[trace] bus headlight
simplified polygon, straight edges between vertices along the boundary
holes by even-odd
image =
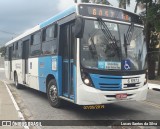
[[[83,81],[85,85],[93,87],[93,86],[90,76],[86,73],[81,73],[82,78],[82,82]]]
[[[88,85],[90,84],[90,80],[87,78],[85,78],[84,81],[85,84]]]

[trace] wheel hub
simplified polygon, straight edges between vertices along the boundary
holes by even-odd
[[[55,85],[53,85],[50,87],[49,94],[50,98],[52,102],[56,101],[57,99],[57,89]]]

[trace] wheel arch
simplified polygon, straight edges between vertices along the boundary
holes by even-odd
[[[46,78],[46,91],[47,93],[48,85],[49,81],[52,79],[56,80],[55,76],[51,74],[49,74]]]
[[[19,76],[17,74],[17,72],[18,71],[14,70],[14,72],[13,76],[14,74],[13,79],[15,82],[15,75]]]

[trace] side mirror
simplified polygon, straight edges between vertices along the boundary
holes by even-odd
[[[81,17],[77,17],[75,23],[75,37],[78,38],[82,38],[83,36],[84,28],[84,24],[85,22],[83,18]]]

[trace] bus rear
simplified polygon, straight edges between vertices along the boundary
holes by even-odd
[[[147,65],[146,54],[147,54],[144,34],[144,30],[142,22],[139,16],[130,12],[120,9],[109,6],[96,5],[88,4],[80,4],[77,9],[79,16],[78,20],[76,22],[76,30],[75,34],[77,38],[77,58],[80,60],[77,60],[77,78],[76,99],[76,103],[82,105],[103,104],[117,102],[122,101],[141,100],[145,100],[147,95],[148,86],[147,85]]]

